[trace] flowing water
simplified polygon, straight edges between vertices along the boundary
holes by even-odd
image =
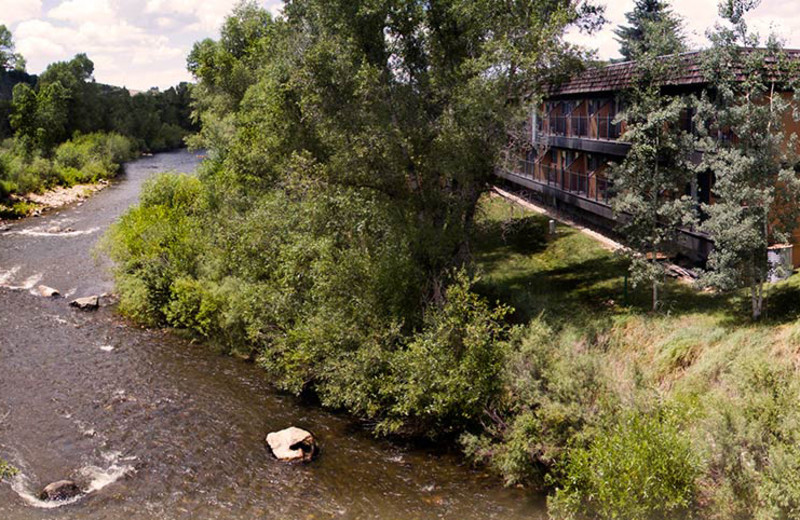
[[[209,348],[162,331],[140,329],[119,318],[109,306],[88,314],[69,308],[66,298],[48,300],[34,294],[39,284],[53,287],[69,298],[112,292],[108,260],[92,252],[95,244],[109,224],[136,201],[142,182],[153,173],[167,170],[194,171],[200,159],[186,151],[158,155],[128,164],[125,173],[111,186],[85,202],[42,217],[19,222],[0,233],[0,455],[21,470],[17,476],[0,485],[0,519],[296,519],[354,518],[421,519],[545,518],[542,501],[523,490],[503,489],[496,480],[462,465],[456,455],[437,453],[375,440],[347,419],[274,392],[258,367],[221,355]],[[271,457],[264,444],[265,433],[292,425],[306,428],[318,435],[323,455],[311,464],[282,464]],[[67,478],[75,479],[88,493],[83,497],[60,503],[41,502],[35,497],[45,484]]]

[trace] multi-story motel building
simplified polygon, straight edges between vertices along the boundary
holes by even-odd
[[[621,163],[631,146],[620,139],[626,124],[616,120],[623,107],[625,90],[630,87],[635,68],[633,61],[588,70],[552,88],[541,104],[533,110],[529,130],[531,141],[527,151],[518,155],[496,173],[513,186],[526,190],[531,197],[570,213],[597,228],[614,231],[614,215],[609,204],[609,180],[607,174],[609,163]],[[701,71],[700,52],[682,54],[680,71],[663,89],[665,94],[699,92],[707,86]],[[684,229],[680,247],[687,256],[701,262],[710,251],[711,243],[708,237],[692,229]],[[712,201],[711,189],[712,175],[704,172],[686,190],[700,203]],[[686,113],[681,123],[688,131],[692,123],[691,114]],[[800,247],[797,247],[793,259],[795,266],[800,265]],[[792,120],[789,124],[795,125],[800,135],[800,126]]]

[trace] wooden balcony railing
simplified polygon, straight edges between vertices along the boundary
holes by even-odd
[[[615,121],[615,116],[572,116],[550,116],[539,120],[539,131],[542,135],[604,140],[618,140],[622,133],[622,123]]]
[[[603,204],[608,204],[610,183],[606,177],[592,172],[580,172],[576,170],[544,164],[523,157],[519,157],[505,162],[505,169],[510,173],[564,191],[572,193]]]

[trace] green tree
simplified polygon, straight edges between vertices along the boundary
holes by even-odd
[[[241,4],[223,26],[223,39],[198,42],[188,62],[199,83],[193,90],[196,114],[205,127],[197,143],[211,148],[199,195],[190,204],[175,208],[175,193],[184,182],[164,180],[149,187],[144,199],[154,202],[131,212],[114,231],[124,309],[151,322],[170,323],[254,355],[280,387],[295,392],[314,390],[324,405],[348,410],[373,422],[383,432],[413,432],[434,435],[459,430],[475,421],[498,386],[503,313],[475,295],[468,275],[470,234],[478,198],[492,183],[495,161],[507,142],[508,131],[525,119],[531,94],[556,71],[586,54],[562,40],[568,26],[592,28],[601,20],[598,8],[578,0],[517,0],[501,3],[472,0],[364,0],[293,0],[285,4],[284,16],[274,19],[252,4]],[[231,76],[243,77],[243,83],[230,83]]]
[[[661,255],[668,257],[677,252],[680,230],[694,223],[697,203],[684,192],[695,176],[692,158],[696,143],[690,128],[682,127],[681,122],[690,113],[692,101],[684,96],[673,96],[663,93],[663,86],[672,73],[682,65],[678,59],[660,57],[653,51],[638,55],[634,85],[628,94],[627,107],[623,116],[627,124],[623,139],[631,144],[630,150],[622,163],[610,170],[615,192],[611,203],[621,223],[618,229],[630,248],[632,282],[649,284],[652,289],[652,308],[655,312],[660,305],[659,290],[667,274]]]
[[[679,53],[686,50],[685,38],[682,19],[671,10],[667,0],[636,0],[634,9],[625,15],[628,25],[622,25],[613,31],[620,45],[620,53],[625,60],[635,60],[637,55],[644,54],[660,56]]]
[[[67,107],[68,113],[66,127],[67,134],[70,135],[76,131],[88,133],[102,128],[103,112],[103,105],[97,84],[93,81],[94,64],[84,53],[76,55],[73,60],[51,63],[39,78],[37,88],[41,90],[51,83],[60,83],[66,91],[68,100]]]
[[[754,0],[727,0],[720,3],[720,13],[726,24],[717,26],[711,36],[713,44],[704,61],[704,71],[713,88],[701,105],[698,121],[706,121],[703,166],[712,171],[716,179],[712,190],[716,200],[703,208],[709,217],[700,228],[713,238],[714,249],[709,258],[705,282],[721,290],[730,290],[742,287],[749,287],[753,320],[761,317],[765,300],[764,285],[773,269],[766,258],[769,245],[788,242],[800,216],[800,180],[798,176],[797,135],[789,135],[784,121],[791,113],[792,100],[790,92],[795,92],[794,102],[798,101],[798,73],[796,61],[788,57],[774,36],[761,48],[758,36],[748,31],[745,15],[759,4]]]
[[[68,92],[59,81],[42,86],[37,94],[36,122],[37,126],[37,142],[41,149],[48,152],[68,138],[67,130],[68,118]]]
[[[17,84],[13,90],[12,111],[10,121],[16,135],[22,142],[26,150],[30,152],[36,149],[49,153],[59,143],[67,138],[68,94],[66,90],[60,83],[49,83],[37,91],[24,83]]]
[[[29,150],[33,149],[36,143],[37,127],[36,113],[37,111],[37,96],[35,90],[25,83],[19,83],[13,87],[13,96],[11,113],[9,118],[11,126],[14,131],[16,136],[23,141],[25,147]]]
[[[26,64],[25,60],[21,54],[14,52],[15,45],[14,45],[12,33],[5,25],[0,24],[0,69],[5,70],[13,70],[24,71]]]

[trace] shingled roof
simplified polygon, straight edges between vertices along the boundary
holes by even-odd
[[[623,90],[631,86],[637,63],[633,61],[626,62],[616,63],[603,67],[590,68],[557,85],[553,85],[547,90],[550,96],[611,92]],[[704,51],[694,51],[681,54],[678,57],[681,65],[677,67],[675,76],[666,83],[674,86],[699,85],[707,82],[702,70],[701,57]],[[787,54],[796,59],[800,59],[800,50],[784,50]]]

